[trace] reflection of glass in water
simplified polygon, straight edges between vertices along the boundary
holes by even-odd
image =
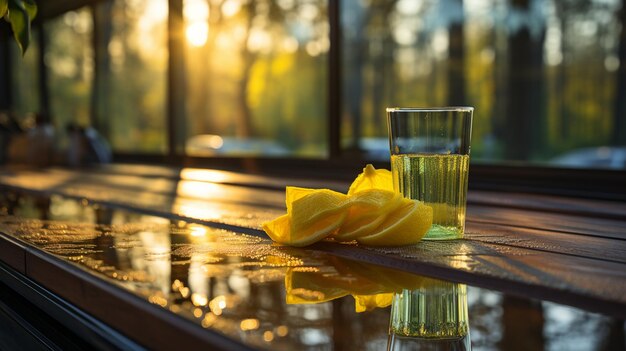
[[[471,350],[469,331],[468,312],[466,286],[461,284],[439,281],[437,283],[415,290],[405,290],[395,295],[392,306],[388,346],[388,350]]]

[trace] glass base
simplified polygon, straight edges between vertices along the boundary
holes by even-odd
[[[471,350],[471,343],[469,335],[454,338],[444,339],[409,337],[411,336],[398,335],[391,332],[388,339],[387,350],[390,351],[407,351],[411,350],[434,351],[460,351]]]
[[[457,227],[451,226],[444,226],[436,224],[433,224],[422,240],[430,240],[434,241],[439,240],[448,240],[463,239],[463,229]]]

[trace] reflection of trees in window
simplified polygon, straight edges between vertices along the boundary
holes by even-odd
[[[343,145],[356,149],[370,138],[385,139],[384,106],[429,106],[467,104],[475,106],[474,157],[541,160],[581,147],[626,143],[626,64],[623,0],[492,0],[484,2],[456,0],[376,0],[366,1],[348,0],[340,2],[342,39],[341,43],[343,115]],[[319,0],[186,0],[185,4],[186,56],[186,92],[179,92],[187,113],[187,126],[178,121],[186,136],[201,134],[270,139],[296,153],[320,156],[325,148],[328,32],[327,1]],[[128,151],[165,151],[166,33],[167,1],[105,1],[93,6],[93,14],[85,10],[70,12],[45,24],[51,41],[45,59],[50,68],[54,119],[60,127],[71,120],[85,125],[90,122],[110,137],[116,150]]]
[[[362,137],[385,137],[384,106],[411,106],[466,105],[465,42],[464,4],[462,0],[427,1],[419,2],[404,0],[377,0],[366,4],[355,1],[342,2],[343,53],[345,110],[349,129],[343,136],[350,139],[349,148],[358,150]]]
[[[167,0],[155,0],[121,1],[114,1],[111,10],[110,23],[103,19],[102,24],[106,26],[110,25],[110,36],[106,51],[110,57],[110,80],[107,86],[101,88],[106,92],[102,99],[102,104],[109,104],[106,118],[114,149],[121,151],[144,152],[165,152],[165,117],[166,65],[167,61],[166,38]],[[105,40],[107,29],[103,28],[100,40]]]
[[[576,148],[611,144],[611,139],[619,140],[625,118],[623,110],[618,111],[623,94],[617,86],[624,60],[619,55],[620,0],[605,1],[593,0],[537,0],[489,1],[431,0],[418,2],[405,0],[375,0],[364,3],[353,0],[342,2],[343,53],[345,114],[344,145],[351,147],[363,146],[361,138],[386,136],[380,105],[425,106],[468,104],[476,106],[473,143],[474,157],[493,159],[544,160]]]
[[[619,66],[617,72],[617,77],[616,92],[614,96],[613,131],[612,143],[615,145],[626,145],[626,0],[621,0],[621,8],[618,12],[618,16],[621,28],[619,38],[617,61]]]
[[[49,42],[45,56],[45,62],[50,74],[51,111],[52,119],[59,128],[63,128],[70,122],[85,125],[89,124],[89,92],[91,87],[93,72],[93,53],[91,43],[92,21],[88,9],[84,8],[78,11],[69,12],[58,18],[46,24],[46,38]]]
[[[547,14],[547,22],[545,63],[549,90],[547,96],[548,129],[547,134],[548,145],[544,153],[561,153],[569,149],[593,145],[607,145],[611,143],[610,136],[613,128],[611,120],[615,113],[614,76],[620,65],[617,50],[619,40],[618,1],[570,0],[570,1],[553,1],[554,11]]]
[[[326,109],[326,73],[324,59],[329,46],[328,37],[328,27],[325,1],[240,1],[236,0],[214,1],[197,0],[185,2],[185,15],[188,47],[187,94],[188,134],[216,134],[241,138],[257,137],[276,140],[293,150],[315,143],[318,149],[324,138]],[[200,31],[207,31],[203,39]],[[204,16],[197,16],[197,12],[203,12]],[[205,27],[199,23],[209,23]]]
[[[545,33],[545,19],[541,12],[541,8],[532,3],[536,0],[513,0],[509,10],[508,57],[508,73],[506,89],[507,95],[504,124],[499,128],[501,132],[497,136],[505,141],[504,155],[506,159],[517,160],[528,160],[543,146],[545,117],[544,113],[543,64],[543,52]]]
[[[390,23],[398,1],[394,0],[380,0],[370,2],[368,6],[364,6],[360,3],[352,1],[342,2],[342,21],[344,33],[343,51],[344,67],[344,95],[347,113],[350,119],[350,134],[352,138],[349,148],[358,150],[361,136],[366,136],[370,133],[365,132],[364,125],[377,131],[385,130],[383,115],[384,102],[394,88],[394,71],[392,65],[395,45],[392,30]],[[365,117],[376,116],[381,118],[368,118],[369,124],[363,124]],[[371,101],[370,107],[365,101]]]
[[[52,97],[52,117],[58,127],[63,128],[70,122],[85,126],[92,125],[108,137],[117,151],[165,151],[164,109],[165,75],[165,64],[167,57],[165,50],[165,21],[167,14],[167,3],[163,1],[141,1],[106,1],[66,14],[45,24],[48,44],[45,56],[46,64],[50,70],[50,89]]]
[[[16,44],[7,38],[2,44],[8,47],[9,58],[7,62],[13,67],[12,72],[11,86],[0,100],[11,100],[3,107],[8,107],[9,103],[13,104],[15,114],[18,119],[22,118],[27,114],[39,111],[38,106],[40,105],[37,86],[38,86],[38,72],[37,61],[40,49],[37,35],[33,33],[29,47],[23,57]],[[2,31],[1,36],[9,34]]]

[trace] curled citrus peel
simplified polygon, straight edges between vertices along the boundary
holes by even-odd
[[[392,174],[389,170],[383,169],[375,169],[370,163],[364,168],[362,173],[358,175],[349,188],[348,195],[352,195],[364,190],[373,189],[387,190],[388,191],[394,192]]]
[[[351,185],[347,195],[327,189],[313,189],[293,187],[286,187],[286,202],[287,214],[262,224],[264,231],[277,243],[293,246],[305,246],[329,237],[337,241],[356,241],[362,244],[376,246],[397,246],[415,244],[423,237],[432,224],[433,214],[432,208],[418,201],[404,198],[401,194],[394,192],[391,172],[384,169],[376,169],[369,163]]]

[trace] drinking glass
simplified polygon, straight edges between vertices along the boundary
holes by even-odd
[[[465,222],[470,146],[473,112],[473,107],[443,107],[439,108],[387,108],[387,114],[391,159],[391,166],[395,190],[401,192],[405,197],[422,201],[433,209],[433,224],[423,239],[428,240],[440,240],[459,239],[463,237]]]

